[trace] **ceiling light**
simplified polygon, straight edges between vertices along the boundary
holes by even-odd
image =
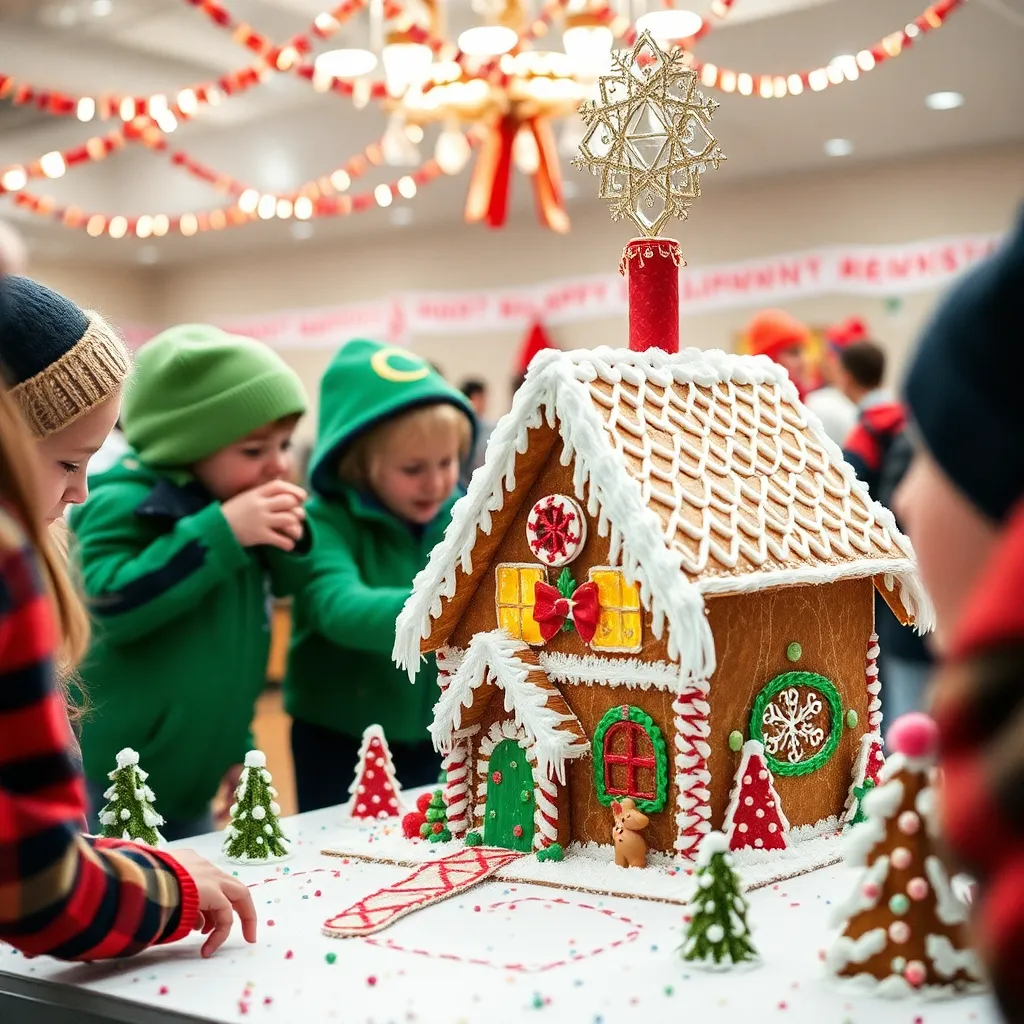
[[[128,221],[124,216],[116,215],[109,222],[107,229],[109,236],[114,239],[121,239],[126,235],[128,228]]]
[[[466,55],[476,57],[493,57],[508,53],[518,42],[518,34],[510,28],[498,25],[491,26],[479,26],[466,30],[458,36],[458,48]]]
[[[391,205],[393,201],[393,194],[389,185],[385,184],[379,184],[374,191],[374,196],[378,206],[383,208]]]
[[[949,110],[958,108],[964,104],[964,97],[961,93],[953,91],[940,91],[929,94],[925,98],[925,104],[929,109],[939,111]]]
[[[325,51],[316,58],[314,66],[317,74],[330,78],[356,78],[371,72],[377,67],[377,57],[369,50],[354,48]]]
[[[91,14],[95,17],[106,17],[112,12],[113,8],[112,0],[93,0],[90,8]]]
[[[414,198],[417,192],[417,186],[415,180],[409,176],[404,176],[398,180],[397,185],[398,191],[403,198],[408,199]]]
[[[383,47],[381,55],[387,86],[392,95],[401,95],[407,88],[424,80],[433,61],[433,51],[427,45],[415,43],[391,43]]]
[[[96,107],[95,100],[91,97],[86,96],[81,98],[77,105],[77,117],[82,122],[88,122],[92,120],[96,112]]]
[[[694,12],[684,9],[674,10],[654,11],[640,17],[636,23],[637,33],[649,32],[656,42],[660,43],[690,38],[699,31],[703,23],[702,17]]]
[[[300,241],[310,239],[314,233],[314,226],[307,221],[294,221],[290,226],[290,231],[293,238]]]
[[[313,201],[307,196],[299,196],[294,203],[294,216],[300,220],[308,220],[312,215],[314,211]]]
[[[153,235],[157,237],[163,237],[168,233],[170,225],[169,218],[166,214],[158,214],[153,217]]]
[[[471,156],[471,147],[463,132],[453,125],[445,128],[440,134],[435,145],[435,158],[442,172],[448,175],[455,175],[461,172]]]
[[[578,73],[583,77],[595,79],[609,70],[614,39],[611,29],[602,25],[576,25],[566,29],[563,33],[562,40],[565,51]]]
[[[850,155],[853,151],[854,147],[851,140],[843,138],[834,138],[826,141],[824,145],[824,150],[826,154],[832,157],[844,157]]]
[[[334,189],[340,192],[344,192],[351,186],[351,176],[343,169],[336,169],[330,176],[330,182]]]
[[[260,218],[264,220],[272,219],[276,215],[277,209],[277,198],[273,195],[269,194],[265,194],[260,197],[257,206],[257,213]]]
[[[152,234],[153,224],[153,220],[152,216],[146,215],[140,215],[136,221],[135,234],[137,238],[142,239],[148,238]]]

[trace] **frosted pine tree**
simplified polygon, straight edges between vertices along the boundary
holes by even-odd
[[[108,802],[98,814],[103,837],[137,841],[154,847],[165,842],[157,827],[164,824],[164,820],[154,809],[155,794],[146,783],[149,774],[139,767],[139,754],[131,748],[124,748],[116,756],[117,768],[107,775],[113,784],[102,794]]]
[[[226,830],[224,849],[225,856],[230,860],[247,863],[264,863],[289,856],[288,841],[281,829],[279,820],[280,808],[276,801],[277,791],[272,785],[272,775],[266,768],[266,757],[260,750],[248,751],[245,760],[245,767],[235,793],[235,803],[230,807],[231,820]]]
[[[743,894],[740,879],[732,869],[727,836],[720,832],[710,832],[703,839],[698,852],[696,878],[698,888],[690,903],[690,917],[682,953],[683,959],[710,967],[728,967],[757,959],[758,955],[750,939],[750,932],[746,918],[748,904]]]

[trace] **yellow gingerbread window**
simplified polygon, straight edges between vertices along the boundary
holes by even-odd
[[[595,567],[589,571],[589,579],[597,584],[600,607],[600,615],[597,629],[591,644],[594,649],[613,651],[634,652],[640,649],[642,641],[641,614],[639,595],[636,586],[626,580],[621,571],[610,567]]]
[[[514,638],[521,639],[530,644],[542,644],[542,639],[539,628],[533,616],[533,609],[535,601],[535,584],[539,581],[546,581],[546,573],[544,568],[535,564],[501,564],[497,567],[496,600],[496,610],[498,625]]]

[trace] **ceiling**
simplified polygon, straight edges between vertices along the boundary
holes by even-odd
[[[714,128],[729,159],[719,172],[705,176],[706,190],[783,175],[819,172],[855,161],[883,161],[930,153],[940,154],[1024,138],[1020,99],[1024,94],[1024,0],[971,0],[943,28],[856,82],[775,102],[722,94]],[[171,92],[248,64],[250,54],[183,0],[110,0],[110,12],[97,17],[91,0],[0,0],[0,72],[74,94]],[[303,81],[276,74],[264,85],[209,109],[173,133],[171,142],[200,160],[261,190],[286,191],[325,173],[382,135],[386,116],[373,104],[359,111],[343,97],[318,95]],[[839,54],[856,52],[920,14],[926,0],[736,0],[731,20],[699,43],[699,59],[738,69],[782,73],[820,66]],[[56,181],[33,184],[64,202],[110,214],[171,213],[216,206],[223,197],[155,154],[131,147],[106,161],[78,168]],[[180,261],[263,247],[301,244],[291,223],[267,222],[189,239],[170,237],[154,241],[97,239],[27,215],[0,198],[0,216],[17,222],[38,257],[54,260],[87,259],[120,263]],[[318,240],[404,225],[429,226],[460,220],[470,171],[426,185],[403,213],[394,208],[313,223],[311,230]],[[29,162],[48,151],[73,145],[113,125],[54,118],[0,101],[0,165]],[[329,0],[223,0],[234,15],[281,41],[302,30]],[[593,200],[597,183],[564,162],[570,216],[579,216]],[[365,12],[343,28],[330,45],[368,45],[368,20]],[[956,90],[967,98],[963,108],[941,112],[926,109],[923,97],[937,90]],[[530,185],[518,175],[513,182],[512,218],[533,218]],[[469,0],[448,0],[446,16],[453,32],[473,22]],[[354,182],[352,192],[364,191],[406,172],[385,166]],[[824,141],[837,137],[852,140],[854,152],[841,160],[825,155]],[[421,146],[425,157],[432,152],[433,134]],[[705,11],[709,0],[687,5]]]

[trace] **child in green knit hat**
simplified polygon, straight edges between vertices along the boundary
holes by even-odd
[[[293,637],[285,683],[286,708],[293,717],[292,746],[300,812],[345,802],[365,727],[377,723],[384,729],[399,780],[408,787],[437,782],[441,762],[426,731],[438,693],[434,660],[425,661],[413,687],[391,661],[396,619],[411,590],[412,580],[444,533],[456,497],[460,459],[471,449],[474,419],[470,403],[423,360],[411,353],[365,340],[352,340],[338,352],[322,380],[318,437],[311,464],[310,520],[316,525],[318,550],[312,578],[295,600]]]
[[[290,482],[292,432],[307,406],[298,376],[266,345],[203,325],[184,325],[164,332],[141,348],[123,405],[122,422],[130,450],[114,468],[92,480],[92,496],[72,516],[94,628],[93,645],[80,673],[95,709],[82,728],[82,749],[93,815],[103,806],[102,792],[118,751],[126,746],[138,750],[166,823],[163,833],[169,841],[213,830],[211,803],[222,785],[232,789],[251,743],[250,725],[255,702],[264,685],[269,649],[268,595],[291,593],[302,584],[309,566],[311,537],[305,522],[304,491]]]

